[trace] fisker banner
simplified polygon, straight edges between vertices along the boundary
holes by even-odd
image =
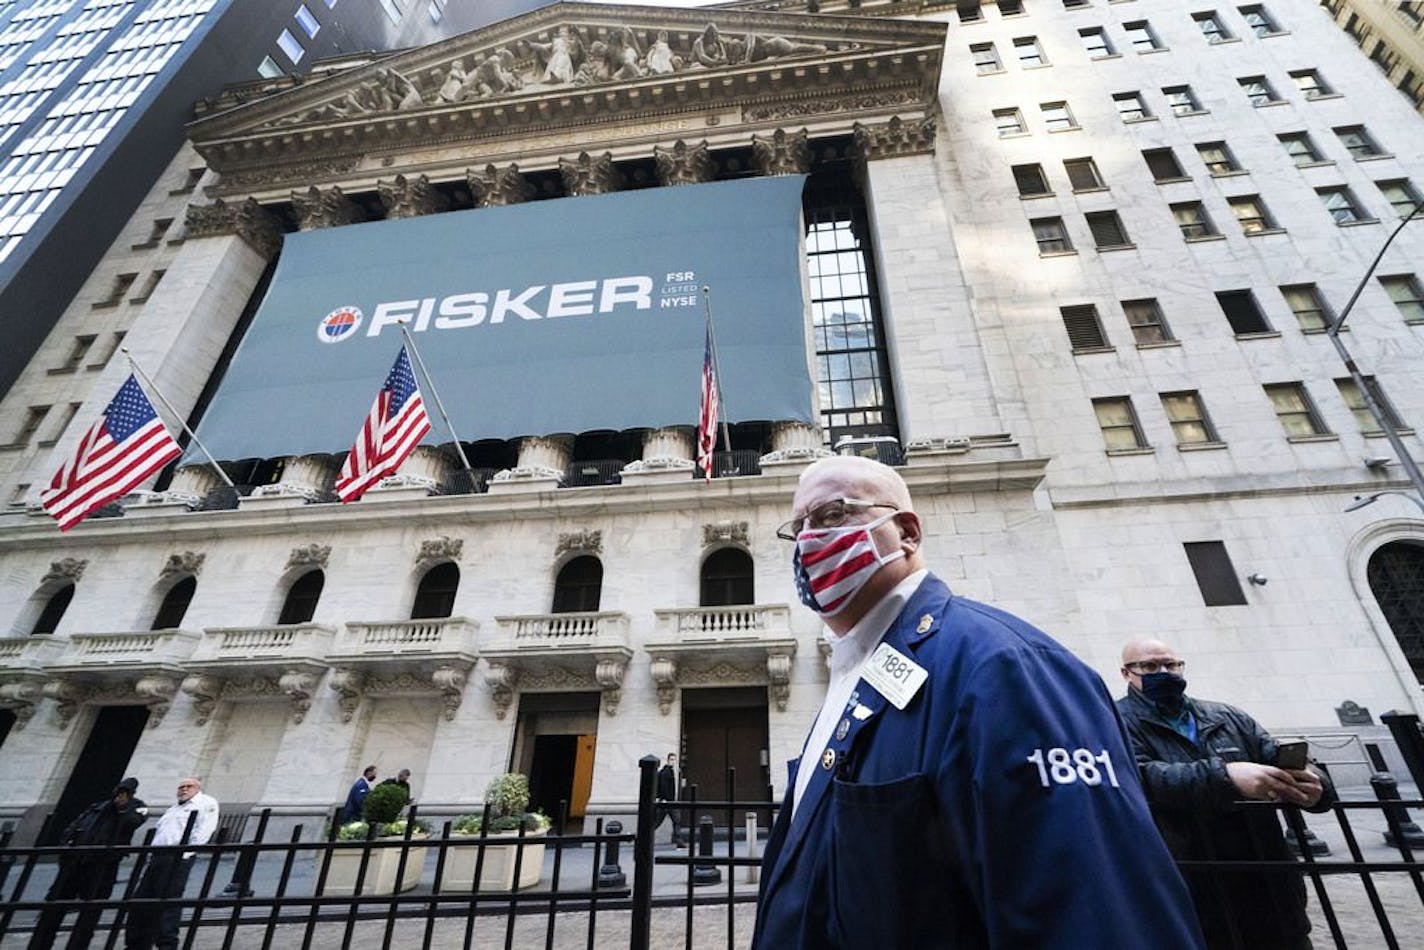
[[[783,176],[562,199],[361,224],[288,235],[273,280],[197,431],[218,460],[340,452],[349,446],[402,343],[399,324],[405,322],[462,440],[697,424],[704,343],[703,285],[709,286],[727,421],[813,420],[801,272],[800,199],[803,177]],[[451,440],[443,420],[434,417],[428,444]]]

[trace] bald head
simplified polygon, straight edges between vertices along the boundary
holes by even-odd
[[[1142,690],[1141,669],[1139,665],[1145,663],[1168,664],[1176,664],[1179,659],[1175,651],[1163,641],[1153,638],[1144,637],[1134,639],[1125,644],[1122,650],[1122,665],[1120,672],[1124,680],[1132,687],[1138,690]],[[1149,665],[1146,669],[1150,670],[1154,669]]]
[[[846,489],[848,497],[855,497],[863,500],[889,503],[902,511],[913,511],[913,504],[907,484],[895,469],[876,461],[858,456],[845,456],[838,455],[816,460],[801,473],[797,496],[799,501],[802,488],[809,482],[814,483],[832,480]],[[798,507],[797,514],[804,513]]]

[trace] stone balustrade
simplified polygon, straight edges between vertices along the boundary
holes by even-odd
[[[204,638],[191,657],[192,664],[227,663],[241,663],[256,660],[319,660],[325,656],[336,632],[334,627],[307,623],[301,624],[219,628],[209,628],[204,631]]]
[[[61,667],[94,667],[119,664],[126,665],[161,665],[181,663],[191,656],[202,637],[201,633],[178,629],[108,633],[81,633],[73,635],[54,665]]]
[[[10,638],[0,638],[0,669],[7,673],[33,671],[37,671],[46,665],[54,662],[64,653],[69,642],[65,639],[42,635]]]
[[[715,640],[784,638],[790,636],[789,607],[783,604],[764,605],[739,605],[711,607],[660,609],[655,611],[659,640]]]
[[[512,641],[519,647],[549,644],[570,645],[585,642],[608,642],[627,643],[628,616],[620,612],[577,612],[496,617],[501,641]]]
[[[336,641],[334,653],[344,655],[376,655],[396,653],[475,653],[477,624],[468,618],[450,617],[402,621],[348,622]]]

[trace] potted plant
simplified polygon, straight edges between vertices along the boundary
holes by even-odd
[[[448,850],[442,890],[472,890],[476,865],[482,849],[484,857],[480,867],[479,890],[512,890],[530,887],[538,882],[542,874],[545,846],[543,839],[551,825],[551,820],[540,812],[528,812],[529,788],[527,776],[517,773],[508,773],[495,779],[487,786],[485,815],[463,815],[452,824],[452,835],[459,837],[480,837],[480,844],[454,845]],[[506,844],[494,842],[519,836],[522,828],[525,841],[536,838],[538,843]],[[515,882],[516,856],[522,851],[522,857],[518,857],[519,877]],[[484,826],[488,815],[488,829]]]
[[[412,888],[420,881],[425,861],[425,847],[412,845],[407,847],[339,848],[330,852],[324,894],[341,896],[359,894],[378,895],[402,892]],[[337,829],[337,841],[398,841],[407,838],[407,822],[399,817],[410,797],[403,787],[393,784],[377,786],[368,794],[363,807],[363,820],[344,824]],[[408,835],[412,841],[424,841],[429,830],[419,821]],[[369,856],[359,892],[356,887],[363,856],[369,850]],[[403,853],[405,857],[404,873],[396,881]]]

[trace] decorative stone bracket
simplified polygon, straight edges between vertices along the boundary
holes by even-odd
[[[190,697],[197,715],[197,724],[202,727],[209,721],[222,694],[224,680],[215,676],[198,674],[186,677],[181,684],[180,688],[182,692]]]
[[[491,690],[497,719],[501,720],[505,718],[514,698],[514,689],[518,682],[518,670],[512,665],[500,662],[487,662],[484,674],[485,679]]]
[[[311,669],[292,668],[283,672],[275,681],[268,677],[245,680],[235,680],[212,674],[196,674],[185,677],[180,690],[191,698],[197,714],[197,726],[206,725],[221,700],[239,698],[245,696],[267,696],[277,692],[286,696],[290,704],[293,724],[300,724],[311,707],[312,695],[321,672]]]
[[[15,715],[15,730],[23,730],[34,715],[38,705],[43,697],[42,684],[31,680],[0,684],[0,708],[10,709]]]
[[[792,656],[788,653],[770,653],[767,658],[767,668],[769,680],[769,694],[779,712],[785,712],[789,701],[790,691],[790,674],[792,663]]]
[[[616,716],[621,700],[621,688],[626,672],[628,661],[625,656],[599,658],[595,668],[595,677],[602,690],[605,711],[610,716]]]
[[[290,569],[307,566],[326,569],[331,551],[331,545],[313,544],[292,548],[286,567]]]
[[[66,729],[77,714],[81,703],[85,697],[85,690],[77,684],[67,680],[52,680],[44,684],[42,691],[43,696],[52,700],[56,703],[55,715],[57,724],[61,730]]]
[[[461,704],[468,671],[452,664],[442,664],[429,673],[405,673],[386,676],[349,668],[334,668],[329,681],[330,687],[338,693],[338,703],[342,711],[343,722],[352,722],[364,696],[386,693],[427,693],[433,690],[440,695],[446,720],[452,722]],[[297,679],[294,672],[282,676],[282,687],[296,704],[299,694],[304,705],[303,712],[310,704],[310,690],[314,684],[314,677],[308,675],[304,681]]]
[[[137,679],[134,685],[134,693],[149,707],[150,713],[146,728],[154,729],[159,725],[171,707],[172,700],[178,690],[179,684],[175,677],[166,675],[146,675]]]
[[[660,714],[670,714],[680,686],[692,684],[755,683],[761,678],[752,658],[744,653],[738,657],[728,656],[719,659],[713,654],[694,659],[696,654],[678,655],[671,650],[664,652],[653,650],[649,673],[655,682]],[[795,643],[788,643],[765,653],[765,667],[769,696],[779,712],[786,712],[790,694],[790,678]]]
[[[660,714],[665,716],[669,714],[677,695],[677,662],[671,658],[665,656],[653,657],[650,667],[650,672],[655,682]]]
[[[466,671],[452,666],[444,665],[434,671],[431,678],[433,684],[440,692],[446,720],[453,721],[460,706],[467,675]]]
[[[351,722],[359,706],[366,683],[366,676],[358,670],[341,668],[334,670],[329,680],[329,687],[338,693],[338,703],[341,710],[343,722]]]

